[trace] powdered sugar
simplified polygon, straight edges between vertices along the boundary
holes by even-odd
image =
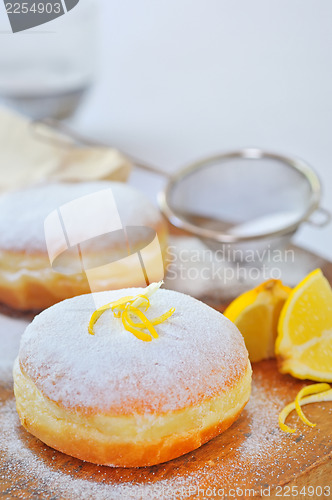
[[[1,482],[9,479],[9,484],[6,492],[13,498],[30,498],[34,495],[46,499],[55,498],[54,494],[71,499],[76,500],[83,494],[85,498],[99,500],[126,499],[145,498],[150,498],[148,490],[143,497],[144,489],[138,485],[124,483],[110,486],[101,476],[99,481],[77,478],[75,472],[66,474],[65,472],[56,470],[57,458],[60,454],[54,451],[50,460],[45,459],[45,451],[51,451],[48,447],[37,441],[37,450],[34,450],[35,438],[26,434],[20,425],[13,398],[0,408],[0,419],[2,426],[2,431],[0,439],[0,446],[6,457],[6,468],[1,468],[0,477]],[[27,482],[25,478],[29,480],[37,480],[38,486],[27,495],[24,489]],[[103,473],[102,468],[96,467],[96,473]],[[80,468],[80,461],[76,460],[76,466]]]
[[[66,203],[91,193],[111,188],[123,226],[142,226],[156,223],[160,218],[157,208],[139,192],[130,186],[119,182],[100,181],[88,183],[58,183],[39,186],[15,192],[8,193],[0,196],[0,249],[22,251],[28,253],[38,251],[46,251],[44,232],[44,220],[51,212]]]
[[[74,408],[80,411],[131,412],[132,405],[144,414],[179,409],[211,397],[226,389],[245,373],[247,362],[247,354],[242,337],[235,326],[221,314],[189,296],[162,289],[152,296],[150,309],[146,313],[149,318],[160,316],[172,307],[177,308],[173,316],[156,327],[160,337],[150,342],[143,342],[123,328],[121,320],[114,317],[111,311],[105,311],[96,324],[94,337],[88,333],[88,324],[94,308],[91,295],[76,297],[56,305],[37,316],[22,337],[19,359],[24,371],[35,383],[45,396],[70,408]],[[129,289],[120,291],[102,292],[101,296],[105,304],[123,296],[141,294],[144,289]]]
[[[233,489],[232,498],[242,498],[241,494],[234,491],[237,487],[251,489],[260,497],[261,488],[283,484],[294,478],[294,473],[301,473],[332,451],[331,433],[322,431],[320,425],[332,417],[332,403],[319,404],[322,410],[321,418],[316,417],[317,427],[312,430],[299,422],[295,415],[290,418],[301,430],[302,434],[288,435],[278,429],[277,416],[282,407],[293,398],[301,384],[286,376],[278,375],[275,363],[265,362],[254,365],[253,389],[251,398],[240,418],[230,429],[197,450],[170,462],[157,466],[138,469],[117,469],[89,464],[54,451],[29,434],[20,426],[12,393],[0,403],[0,450],[0,479],[9,498],[36,498],[44,499],[65,498],[69,500],[85,499],[104,500],[135,500],[199,498],[224,498]],[[322,487],[329,482],[322,477],[320,483]],[[210,492],[215,488],[219,495]]]

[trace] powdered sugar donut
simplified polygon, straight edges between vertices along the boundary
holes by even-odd
[[[144,286],[146,282],[137,260],[136,252],[143,251],[142,256],[149,280],[154,281],[161,279],[162,257],[166,249],[167,235],[166,225],[158,211],[142,194],[127,184],[106,181],[73,184],[61,183],[40,186],[0,196],[0,301],[13,308],[24,310],[35,309],[40,310],[64,299],[91,291],[91,286],[83,269],[95,269],[94,284],[97,290],[117,289],[127,286]],[[105,193],[111,189],[115,204],[115,217],[118,222],[115,228],[121,228],[106,235],[92,238],[80,245],[81,256],[75,243],[70,247],[71,241],[80,242],[86,239],[85,229],[88,224],[85,220],[90,206],[85,202],[86,213],[80,214],[82,205],[75,211],[79,223],[71,223],[71,233],[64,236],[68,241],[68,250],[60,253],[52,268],[45,239],[44,224],[46,218],[51,214],[57,214],[73,200],[82,199],[93,194]],[[103,218],[97,215],[91,225],[98,225]],[[151,241],[157,235],[158,244],[151,245]],[[112,266],[107,269],[105,265],[111,262]],[[84,261],[82,265],[82,254],[84,249]],[[82,226],[78,219],[81,215]]]
[[[249,397],[251,381],[251,369],[243,338],[235,326],[220,313],[192,297],[172,291],[161,289],[151,297],[147,318],[156,318],[175,306],[173,315],[155,327],[159,336],[150,342],[144,342],[125,329],[120,319],[115,317],[109,309],[96,322],[94,335],[88,334],[88,326],[94,307],[91,295],[85,295],[64,301],[43,312],[33,320],[22,337],[19,355],[14,368],[15,393],[18,413],[25,428],[48,445],[72,456],[98,464],[127,467],[147,466],[167,461],[197,448],[229,427],[238,417]],[[99,293],[98,301],[106,304],[124,296],[145,293],[141,288]]]

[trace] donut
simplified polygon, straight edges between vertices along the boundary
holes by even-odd
[[[125,183],[102,181],[72,184],[60,183],[38,186],[0,196],[0,302],[14,309],[39,311],[67,298],[86,293],[132,286],[144,286],[149,282],[157,281],[163,278],[163,258],[166,252],[167,226],[157,209],[139,192]],[[50,259],[51,251],[55,252],[52,266]],[[142,272],[142,260],[147,273]]]
[[[14,387],[17,409],[22,424],[29,432],[54,449],[92,463],[117,467],[143,467],[165,462],[192,451],[227,429],[238,417],[249,398],[251,385],[251,367],[243,339],[236,326],[219,312],[187,295],[161,288],[150,299],[150,308],[144,313],[158,334],[149,341],[143,341],[124,327],[123,319],[110,308],[105,308],[94,326],[93,335],[88,332],[94,312],[94,297],[89,294],[66,300],[40,313],[27,328],[22,337],[19,353],[14,366]],[[106,304],[141,296],[145,292],[141,287],[121,290],[97,293],[98,302]]]

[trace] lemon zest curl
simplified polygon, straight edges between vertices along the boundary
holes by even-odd
[[[89,334],[94,335],[94,326],[103,313],[108,310],[111,310],[115,318],[121,319],[123,325],[125,329],[133,334],[137,338],[148,343],[153,339],[158,338],[158,333],[154,327],[162,323],[172,316],[175,311],[174,307],[160,316],[149,320],[144,313],[149,309],[150,305],[149,297],[159,289],[163,282],[158,283],[153,283],[145,289],[145,293],[135,296],[126,296],[104,305],[99,308],[92,314],[88,327]],[[142,331],[146,329],[149,333]]]
[[[309,421],[302,411],[301,406],[307,404],[316,402],[331,401],[332,399],[332,390],[329,384],[325,383],[319,383],[317,384],[312,384],[303,388],[298,393],[294,401],[290,403],[280,412],[278,420],[280,429],[285,432],[290,433],[296,432],[296,429],[294,429],[285,424],[285,421],[289,414],[294,410],[296,410],[301,420],[307,425],[314,428],[316,424]]]

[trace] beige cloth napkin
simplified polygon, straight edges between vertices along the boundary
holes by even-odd
[[[0,108],[0,192],[15,189],[45,181],[66,181],[71,182],[80,181],[109,180],[126,181],[130,173],[131,163],[125,156],[115,149],[106,147],[83,146],[77,145],[73,139],[43,124],[37,124],[5,108]]]

